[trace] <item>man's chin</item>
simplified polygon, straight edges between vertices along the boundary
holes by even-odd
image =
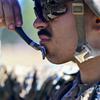
[[[46,58],[52,63],[55,64],[61,64],[71,61],[71,59],[64,59],[55,57],[51,57],[51,56],[47,54]]]

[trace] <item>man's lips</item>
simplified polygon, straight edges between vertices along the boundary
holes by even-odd
[[[47,36],[42,34],[43,35],[39,35],[40,41],[41,42],[46,42],[50,41],[50,37]]]
[[[48,42],[51,38],[52,36],[50,32],[46,29],[41,29],[38,33],[39,39],[40,37],[40,42],[43,43],[44,42]]]

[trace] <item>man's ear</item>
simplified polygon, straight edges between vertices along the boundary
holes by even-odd
[[[96,18],[95,21],[96,25],[95,23],[95,30],[99,31],[100,29],[100,18]]]
[[[96,23],[99,24],[100,24],[100,18],[96,18]]]

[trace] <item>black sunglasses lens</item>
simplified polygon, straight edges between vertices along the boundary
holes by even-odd
[[[34,11],[36,18],[38,16],[37,12],[36,7],[34,7]]]
[[[34,7],[34,12],[36,17],[39,17],[42,21],[46,22],[47,21],[45,17],[43,15],[42,10],[40,10],[36,7]]]
[[[42,21],[48,21],[52,20],[61,15],[65,14],[68,10],[68,8],[63,5],[59,5],[55,4],[56,5],[52,4],[47,6],[48,5],[41,5],[40,0],[35,0],[35,5],[34,9],[35,15],[39,17]]]

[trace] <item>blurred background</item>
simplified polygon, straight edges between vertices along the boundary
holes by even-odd
[[[66,64],[59,65],[51,64],[47,59],[43,60],[41,54],[41,52],[35,50],[26,44],[19,36],[16,32],[12,31],[10,31],[6,28],[2,28],[1,30],[0,28],[0,75],[1,73],[0,80],[0,88],[3,87],[4,87],[4,80],[9,79],[7,78],[11,77],[9,78],[14,77],[14,79],[17,79],[18,83],[19,81],[22,85],[27,78],[25,77],[31,78],[27,76],[29,76],[33,75],[36,71],[38,78],[37,76],[39,85],[38,83],[37,89],[38,88],[40,88],[42,84],[46,79],[48,76],[52,76],[54,73],[60,71],[61,73],[61,68],[63,72],[64,71],[68,72],[69,74],[72,72],[77,72],[78,68],[77,67],[77,65],[76,65],[71,62],[70,62]],[[25,32],[26,32],[29,37],[38,43],[39,42],[39,38],[38,38],[36,30],[33,27],[33,23],[35,19],[34,11],[33,10],[34,4],[32,0],[19,0],[21,7],[23,18],[23,23],[24,21],[23,28]],[[32,83],[33,78],[32,77],[30,82],[29,80],[29,84]],[[25,95],[25,90],[22,94],[22,96]],[[66,69],[65,71],[65,66],[69,66]],[[0,100],[4,100],[5,99],[0,99]],[[72,67],[75,66],[76,66],[76,67]]]
[[[12,31],[10,31],[6,28],[2,28],[1,30],[0,28],[0,65],[5,65],[7,69],[8,72],[14,71],[14,73],[18,75],[18,79],[22,82],[24,78],[28,73],[34,69],[36,69],[40,70],[39,72],[41,72],[42,69],[43,70],[42,66],[45,66],[45,70],[48,69],[48,68],[46,63],[47,62],[42,60],[41,52],[35,50],[26,44],[19,36],[16,32]],[[23,28],[29,37],[37,42],[39,41],[38,37],[37,36],[36,30],[33,27],[33,22],[35,18],[34,12],[33,7],[34,9],[34,2],[31,0],[19,0],[21,7],[23,18],[23,23],[24,21]],[[39,74],[41,73],[37,73]]]

